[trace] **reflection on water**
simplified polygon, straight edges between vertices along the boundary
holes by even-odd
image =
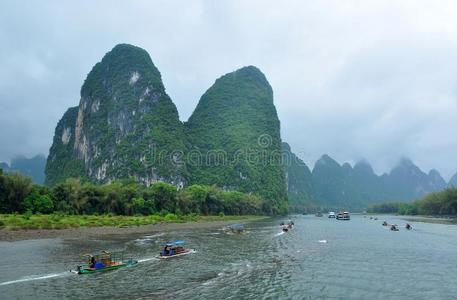
[[[414,223],[411,232],[404,229],[404,221],[394,217],[387,218],[387,222],[399,224],[400,232],[393,232],[382,226],[382,219],[375,221],[355,215],[350,222],[311,216],[296,216],[294,229],[287,233],[282,233],[278,220],[247,224],[247,234],[228,235],[221,229],[204,229],[110,237],[102,239],[58,239],[12,242],[0,242],[0,263],[4,271],[0,273],[0,295],[4,298],[36,298],[40,299],[61,298],[127,298],[131,299],[172,298],[182,299],[261,298],[282,299],[357,298],[419,299],[454,298],[457,294],[455,266],[457,251],[457,227],[453,225]],[[81,254],[104,249],[123,250],[141,261],[137,266],[104,273],[77,275],[68,272],[81,262]],[[174,239],[184,239],[190,248],[196,249],[195,253],[174,259],[162,260],[156,258],[164,241]]]

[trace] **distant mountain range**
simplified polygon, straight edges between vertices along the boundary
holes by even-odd
[[[363,209],[370,204],[392,200],[411,200],[445,188],[447,184],[435,169],[425,174],[409,160],[405,159],[388,174],[376,175],[368,162],[360,162],[352,166],[348,163],[340,164],[327,155],[323,155],[316,163],[312,171],[291,150],[288,144],[281,143],[280,123],[274,103],[273,90],[264,74],[255,66],[247,66],[221,76],[201,97],[197,106],[187,122],[180,122],[177,108],[167,93],[159,71],[146,51],[133,45],[119,44],[110,51],[93,67],[82,85],[79,105],[68,109],[57,124],[52,145],[47,160],[42,155],[31,158],[20,157],[13,159],[10,166],[3,162],[0,167],[7,172],[18,171],[33,178],[36,183],[43,183],[52,186],[71,178],[79,178],[82,182],[107,183],[120,179],[131,178],[146,185],[160,181],[172,184],[179,188],[195,184],[214,185],[227,190],[235,190],[259,195],[266,199],[264,210],[275,214],[287,211],[287,199],[292,210],[331,208]],[[457,175],[448,183],[457,187]],[[283,153],[289,154],[287,161],[280,162]]]
[[[40,184],[44,184],[45,175],[44,171],[46,163],[46,157],[43,155],[37,155],[31,158],[27,158],[23,156],[17,156],[11,160],[11,165],[4,162],[0,162],[0,168],[5,172],[18,172],[24,175],[32,178],[33,182]]]
[[[166,92],[160,73],[145,50],[132,45],[120,44],[107,53],[90,71],[81,88],[81,96],[78,107],[69,108],[57,125],[45,171],[47,184],[52,186],[72,177],[96,183],[106,183],[130,177],[146,185],[161,181],[180,187],[196,184],[215,185],[227,190],[233,190],[260,195],[267,201],[263,210],[274,214],[287,211],[287,195],[284,169],[279,162],[281,148],[280,125],[273,99],[273,91],[264,74],[255,66],[247,66],[222,76],[203,94],[195,110],[186,123],[179,121],[177,108]]]
[[[325,208],[338,209],[363,209],[371,204],[389,201],[407,201],[420,198],[429,193],[442,190],[451,185],[457,186],[457,173],[454,177],[447,184],[438,171],[432,169],[427,175],[409,159],[402,159],[399,164],[388,173],[380,176],[375,174],[370,164],[365,161],[359,162],[352,166],[348,163],[340,164],[327,155],[323,155],[316,163],[312,171],[308,167],[302,160],[291,154],[296,160],[292,159],[286,166],[286,174],[288,186],[289,204],[292,210],[300,211],[309,209],[313,210]],[[283,142],[283,151],[290,151],[290,146]]]

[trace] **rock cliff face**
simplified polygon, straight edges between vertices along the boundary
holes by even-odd
[[[88,75],[81,89],[81,99],[78,107],[69,109],[57,126],[46,169],[46,182],[51,185],[70,177],[82,177],[91,181],[103,183],[126,177],[133,177],[147,185],[160,180],[179,185],[183,185],[186,171],[181,159],[184,148],[183,124],[179,121],[177,109],[166,93],[159,72],[152,62],[147,52],[135,46],[121,44],[113,48],[100,62],[96,64]]]

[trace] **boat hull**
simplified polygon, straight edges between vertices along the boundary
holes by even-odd
[[[84,268],[78,271],[77,270],[77,274],[81,275],[85,274],[89,274],[103,272],[114,270],[126,267],[138,265],[138,261],[135,260],[130,262],[124,263],[118,265],[106,267],[98,269],[94,269]]]
[[[159,258],[162,259],[168,259],[181,256],[193,253],[196,251],[192,249],[190,249],[186,251],[185,252],[173,255],[165,255],[167,256],[160,255]]]

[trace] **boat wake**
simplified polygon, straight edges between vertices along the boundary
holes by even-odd
[[[327,240],[320,240],[317,242],[322,243],[327,243]]]
[[[284,234],[286,232],[283,231],[281,232],[280,232],[274,235],[276,238],[276,236],[280,236]]]
[[[26,276],[16,280],[8,281],[0,283],[0,286],[2,286],[19,283],[31,281],[48,279],[51,278],[62,277],[66,276],[71,275],[71,273],[67,271],[68,272],[57,273],[42,275],[34,275]]]
[[[155,260],[159,260],[159,258],[157,257],[152,257],[150,258],[139,259],[138,261],[139,263],[144,262]]]
[[[139,238],[135,240],[134,239],[134,244],[135,243],[140,245],[147,244],[156,240],[156,238],[163,236],[166,233],[157,233],[159,234],[155,234],[142,237],[144,238]]]
[[[214,277],[207,281],[202,284],[205,286],[212,285],[218,281],[231,280],[238,277],[242,276],[248,273],[254,269],[253,265],[248,261],[242,261],[244,262],[233,263],[228,267],[223,269],[222,271],[218,273],[216,277]]]

